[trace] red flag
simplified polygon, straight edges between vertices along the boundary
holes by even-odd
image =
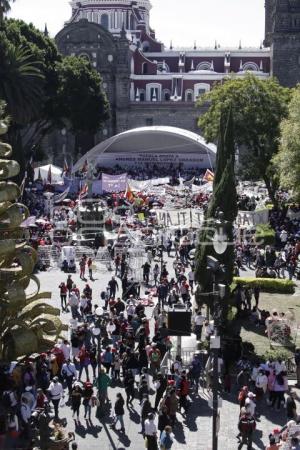
[[[135,198],[133,193],[132,190],[131,190],[129,185],[127,183],[127,188],[125,194],[125,198],[130,202],[132,202],[134,199]]]
[[[51,165],[49,165],[48,173],[47,176],[47,180],[48,184],[52,184],[52,178]]]
[[[204,176],[203,175],[203,180],[209,182],[214,181],[214,173],[208,169],[207,169]]]

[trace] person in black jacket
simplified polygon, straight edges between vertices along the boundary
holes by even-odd
[[[168,411],[166,406],[163,406],[160,412],[159,411],[158,422],[158,429],[160,432],[160,436],[164,430],[166,426],[170,426],[171,424],[171,420],[167,412]]]
[[[135,397],[134,384],[135,383],[134,378],[132,374],[131,370],[127,370],[124,377],[124,385],[127,399],[126,400],[126,404],[128,408],[129,404],[133,405],[132,404],[132,400],[133,401]]]
[[[154,385],[156,389],[156,393],[154,409],[156,411],[158,407],[159,403],[162,398],[167,387],[167,380],[160,372],[157,377],[157,379],[154,383]]]
[[[123,417],[125,412],[124,411],[124,399],[121,393],[117,393],[116,398],[117,396],[117,399],[114,406],[115,417],[115,421],[114,422],[111,426],[111,428],[115,429],[117,423],[120,422],[121,427],[120,431],[124,433],[125,433],[124,421]]]

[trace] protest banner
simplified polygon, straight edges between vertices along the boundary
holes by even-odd
[[[102,173],[102,188],[103,192],[114,193],[116,193],[121,192],[126,190],[127,182],[127,173],[122,174],[118,175],[110,175]]]

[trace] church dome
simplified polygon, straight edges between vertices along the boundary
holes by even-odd
[[[135,35],[137,30],[144,28],[149,32],[149,16],[152,6],[149,0],[79,0],[72,0],[70,4],[72,8],[72,16],[69,22],[76,22],[82,19],[86,19],[90,22],[94,22],[99,24],[115,35],[119,35],[123,27],[129,35]]]

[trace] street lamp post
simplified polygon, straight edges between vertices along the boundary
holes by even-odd
[[[92,330],[92,332],[94,336],[97,340],[97,352],[98,372],[98,376],[99,376],[101,369],[101,350],[102,352],[101,345],[101,332],[100,323],[101,317],[103,314],[103,310],[101,307],[97,307],[95,311],[96,318],[95,322],[95,326]]]
[[[213,285],[214,307],[213,318],[214,316],[214,336],[211,337],[211,348],[213,355],[213,400],[212,404],[213,410],[213,427],[212,446],[213,450],[218,450],[218,437],[219,405],[218,391],[219,383],[219,351],[221,347],[221,342],[219,334],[218,336],[220,322],[221,310],[220,299],[224,299],[226,292],[226,286],[222,284],[217,284],[217,276],[222,271],[222,267],[217,259],[208,256],[208,266],[213,275]],[[228,238],[224,228],[225,223],[223,219],[224,215],[222,211],[217,211],[216,226],[216,230],[213,237],[213,245],[215,252],[219,255],[224,254],[227,248],[228,242]]]

